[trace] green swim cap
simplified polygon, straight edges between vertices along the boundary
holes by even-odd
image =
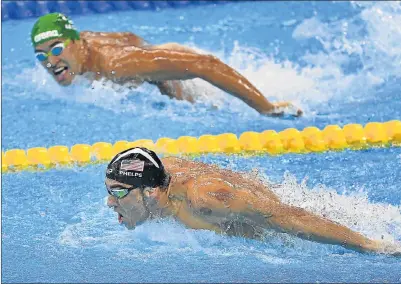
[[[52,13],[43,16],[38,19],[34,25],[31,32],[31,39],[34,47],[47,41],[58,38],[63,38],[75,40],[79,40],[79,33],[73,26],[72,21],[68,19],[65,15],[58,13]]]

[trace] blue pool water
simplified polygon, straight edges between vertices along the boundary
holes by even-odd
[[[396,2],[333,2],[247,2],[176,10],[136,11],[73,17],[76,26],[82,30],[113,31],[133,31],[154,44],[174,41],[214,54],[241,72],[271,100],[292,100],[305,111],[305,116],[298,119],[279,119],[263,117],[240,101],[199,80],[186,82],[186,88],[197,95],[198,103],[193,105],[164,97],[147,84],[134,91],[114,86],[108,82],[89,84],[83,80],[72,88],[62,88],[56,85],[35,61],[28,36],[35,19],[3,22],[2,34],[2,150],[83,143],[167,137],[249,131],[280,130],[290,127],[323,126],[330,124],[363,123],[401,119],[400,65],[401,55],[401,5]],[[103,182],[105,164],[81,168],[55,169],[42,173],[25,172],[2,175],[2,282],[386,282],[401,282],[401,260],[390,256],[357,253],[340,247],[313,243],[282,234],[267,232],[267,242],[220,236],[212,232],[190,230],[172,220],[146,223],[131,232],[118,225],[117,217],[105,204],[106,193]],[[283,184],[276,192],[284,202],[299,206],[348,226],[370,237],[401,241],[401,147],[363,151],[319,154],[249,157],[206,155],[196,159],[222,166],[264,176],[269,181]]]

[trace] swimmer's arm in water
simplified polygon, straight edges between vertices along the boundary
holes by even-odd
[[[371,240],[356,232],[342,225],[309,212],[303,209],[276,202],[263,202],[259,201],[255,206],[256,211],[266,216],[266,223],[279,231],[288,233],[304,239],[329,244],[340,245],[346,248],[362,252],[381,252],[383,245],[378,241]]]
[[[284,108],[293,106],[288,102],[283,102],[274,104],[269,102],[247,79],[230,67],[215,57],[210,55],[196,54],[188,52],[176,51],[160,49],[150,50],[130,47],[123,50],[117,50],[113,52],[110,48],[107,52],[113,54],[105,60],[104,70],[110,79],[126,77],[141,78],[148,81],[184,80],[189,79],[200,78],[240,99],[259,112],[268,115],[281,115]],[[301,115],[302,111],[298,110],[296,115]],[[111,71],[116,72],[111,76]]]
[[[184,93],[183,86],[181,82],[177,80],[172,80],[170,81],[148,82],[155,85],[156,85],[161,93],[161,94],[166,95],[171,98],[175,98],[178,100],[186,100],[192,103],[194,102],[194,99],[190,96],[189,95],[185,96]]]
[[[192,204],[200,208],[205,207],[217,212],[228,215],[237,214],[245,216],[252,219],[261,226],[267,229],[274,229],[278,231],[288,233],[301,238],[322,243],[340,245],[357,251],[376,252],[381,252],[383,245],[381,242],[371,240],[352,230],[339,224],[311,213],[303,209],[287,205],[275,200],[267,199],[262,199],[250,191],[246,190],[235,189],[223,182],[213,182],[208,178],[202,178],[197,180],[189,195]]]

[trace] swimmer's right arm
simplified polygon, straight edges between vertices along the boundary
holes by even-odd
[[[269,102],[247,79],[214,56],[184,52],[160,49],[154,50],[148,50],[137,48],[125,48],[125,51],[117,50],[114,52],[119,54],[108,61],[105,69],[109,75],[111,71],[115,72],[114,77],[138,77],[148,81],[182,80],[200,78],[242,100],[260,113],[273,116],[282,114],[284,108],[293,106],[288,102],[283,102],[274,104]],[[301,115],[302,111],[298,110],[296,115]]]

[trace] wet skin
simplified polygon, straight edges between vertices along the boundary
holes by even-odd
[[[144,222],[148,217],[157,218],[172,216],[190,228],[211,230],[223,234],[254,238],[263,238],[263,231],[267,229],[288,233],[307,240],[330,244],[340,245],[350,249],[362,252],[371,252],[390,253],[398,256],[401,251],[400,246],[368,239],[361,234],[337,223],[302,209],[284,204],[279,199],[264,183],[256,178],[245,174],[223,169],[211,165],[170,157],[162,159],[166,169],[172,177],[168,189],[157,188],[143,190],[132,190],[125,198],[119,199],[109,195],[108,205],[118,212],[122,215],[121,221],[129,228],[135,228],[136,222]],[[128,186],[106,178],[106,186]]]
[[[71,42],[59,56],[51,56],[41,64],[49,71],[59,84],[67,86],[72,82],[75,76],[90,73],[95,79],[106,78],[116,83],[122,84],[133,81],[136,85],[146,82],[156,85],[162,93],[172,98],[183,99],[193,102],[192,96],[183,92],[181,81],[196,78],[200,78],[228,93],[240,99],[262,114],[273,116],[282,115],[285,109],[290,109],[296,117],[302,115],[302,111],[288,102],[270,103],[246,78],[214,56],[204,54],[200,54],[189,48],[175,43],[171,43],[155,46],[147,45],[142,39],[131,33],[108,33],[80,32],[81,39]],[[63,40],[55,39],[37,46],[35,50],[49,51],[52,45]],[[60,66],[68,69],[62,75],[58,74]]]

